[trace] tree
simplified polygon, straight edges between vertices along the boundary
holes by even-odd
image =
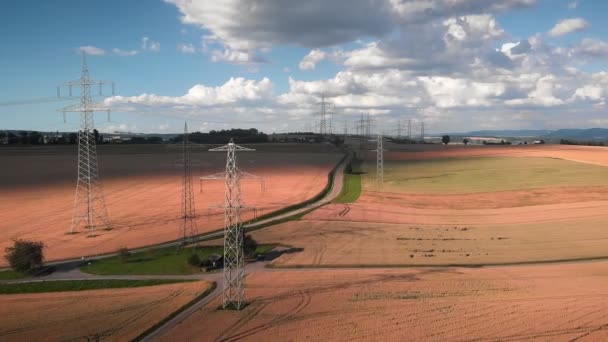
[[[448,135],[444,135],[442,138],[442,143],[447,146],[449,144],[450,140],[450,136]]]
[[[131,254],[130,253],[127,247],[120,247],[117,253],[122,263],[126,263]]]
[[[93,131],[95,143],[98,144],[100,143],[100,135],[98,130],[96,129],[93,130]]]
[[[42,242],[19,239],[14,241],[14,246],[5,248],[5,257],[13,270],[20,272],[30,272],[42,266],[44,258],[43,254],[43,250],[45,246]]]
[[[255,252],[257,249],[258,244],[257,243],[251,236],[252,235],[246,235],[244,238],[243,242],[244,248],[244,255],[247,257],[251,257],[255,256]]]
[[[2,131],[1,133],[0,131],[0,144],[4,144],[7,143],[8,145],[8,137],[6,133],[7,132]]]
[[[469,139],[465,138],[463,139],[463,143],[465,146],[468,145],[469,141]]]
[[[68,143],[71,144],[77,144],[78,140],[78,134],[76,133],[70,133],[68,137]]]
[[[19,137],[19,143],[24,145],[29,143],[29,135],[27,131],[20,131],[19,133],[18,131]]]
[[[190,266],[195,266],[197,267],[201,265],[201,261],[199,256],[197,256],[199,255],[195,253],[188,257],[187,262]]]
[[[43,135],[36,131],[32,131],[34,132],[30,132],[28,137],[29,143],[29,144],[34,145],[36,145],[43,144],[44,140]]]

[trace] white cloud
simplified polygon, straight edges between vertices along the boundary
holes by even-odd
[[[315,69],[317,63],[318,63],[326,58],[326,54],[324,51],[317,49],[313,49],[315,50],[311,50],[306,56],[305,55],[299,64],[299,68],[302,70],[310,70]]]
[[[572,10],[577,8],[578,4],[578,1],[573,1],[568,3],[568,9]]]
[[[181,43],[177,45],[177,50],[183,53],[190,54],[196,53],[196,49],[193,44],[189,43],[190,44],[183,44]]]
[[[602,40],[590,38],[584,38],[578,46],[574,50],[575,53],[579,53],[586,56],[593,57],[608,57],[608,42]]]
[[[88,55],[105,55],[106,51],[103,49],[93,46],[82,46],[77,49],[79,51],[83,51]]]
[[[138,54],[140,52],[137,50],[123,50],[116,48],[115,48],[111,50],[114,54],[122,56],[133,56]]]
[[[160,43],[156,41],[151,40],[149,37],[143,36],[141,42],[141,49],[144,50],[154,51],[156,52],[160,51]]]
[[[240,78],[230,78],[225,84],[216,87],[212,87],[199,84],[192,87],[185,95],[176,97],[156,95],[157,94],[142,94],[138,96],[125,97],[121,96],[115,96],[105,100],[107,105],[113,106],[130,105],[161,106],[178,106],[201,107],[238,104],[242,102],[248,102],[259,101],[270,98],[273,92],[273,84],[267,77],[259,81],[245,79]]]
[[[555,37],[561,36],[566,34],[583,30],[589,26],[589,23],[585,19],[581,18],[571,18],[569,19],[565,19],[558,22],[548,33],[550,36]]]
[[[265,63],[265,60],[254,53],[234,50],[228,49],[222,50],[213,50],[211,53],[211,60],[214,62],[227,62],[233,64],[242,64],[247,65],[261,63]]]

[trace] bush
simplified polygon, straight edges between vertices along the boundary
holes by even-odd
[[[117,253],[120,259],[120,261],[124,263],[128,261],[128,259],[130,256],[131,255],[127,247],[122,247],[120,248],[119,248]]]
[[[189,265],[198,267],[199,266],[201,265],[201,261],[198,255],[199,254],[192,254],[192,255],[188,257],[187,262]]]
[[[32,241],[19,239],[14,241],[14,246],[5,248],[5,257],[13,270],[20,272],[31,272],[42,266],[44,258],[43,254],[43,250],[45,246],[41,241]]]
[[[246,235],[244,238],[243,242],[244,248],[244,253],[245,257],[253,257],[255,256],[255,252],[257,249],[258,244],[257,243],[251,236],[252,235]]]

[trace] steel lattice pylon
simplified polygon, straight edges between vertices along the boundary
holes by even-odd
[[[327,123],[328,107],[329,103],[326,101],[325,96],[323,93],[321,96],[321,102],[317,103],[320,105],[319,117],[320,116],[319,130],[319,134],[324,135],[332,134],[331,127],[331,118],[329,128]]]
[[[224,278],[223,299],[223,308],[227,308],[241,310],[244,306],[244,289],[243,285],[244,271],[244,254],[243,245],[244,233],[242,227],[241,216],[241,209],[244,207],[241,200],[240,187],[240,180],[243,173],[238,167],[236,152],[239,151],[256,151],[255,150],[236,145],[232,139],[227,145],[212,149],[210,151],[227,151],[226,170],[223,174],[225,181],[225,195],[223,208],[225,213],[224,236],[224,265],[223,274]],[[200,178],[217,179],[216,175]]]
[[[190,152],[190,145],[188,137],[188,128],[186,122],[184,126],[183,147],[183,166],[184,172],[182,184],[182,222],[181,231],[183,242],[186,243],[192,239],[197,233],[195,205],[191,171]]]
[[[90,79],[85,54],[83,51],[82,60],[81,78],[61,85],[69,88],[70,97],[72,87],[77,85],[80,89],[80,103],[61,109],[65,116],[65,112],[80,112],[80,128],[78,136],[78,160],[77,169],[78,175],[73,215],[70,231],[72,234],[83,225],[90,235],[94,236],[98,227],[110,229],[111,225],[108,215],[99,175],[96,148],[96,138],[94,132],[94,111],[107,111],[109,116],[109,109],[102,106],[92,101],[91,94],[91,87],[98,84],[101,95],[102,85],[111,82],[97,81]],[[60,96],[60,91],[58,86],[58,96]]]
[[[384,179],[383,156],[383,152],[385,151],[383,147],[383,137],[380,133],[375,141],[377,141],[376,156],[376,181],[379,186],[382,186]]]

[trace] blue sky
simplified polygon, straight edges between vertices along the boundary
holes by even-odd
[[[350,126],[363,113],[371,113],[377,121],[376,130],[391,134],[398,120],[413,119],[435,132],[480,129],[519,129],[606,126],[605,108],[608,47],[608,27],[602,16],[608,12],[607,1],[470,0],[449,7],[446,0],[376,1],[260,1],[256,7],[244,0],[206,1],[182,0],[160,1],[24,1],[4,1],[0,13],[0,75],[0,129],[74,130],[78,125],[77,114],[69,114],[66,124],[57,109],[73,103],[69,100],[53,101],[56,85],[80,77],[80,49],[87,49],[91,78],[115,81],[118,98],[98,99],[114,109],[112,122],[104,122],[105,116],[100,113],[96,123],[102,131],[178,132],[186,118],[196,130],[236,127],[256,127],[266,131],[315,130],[317,103],[323,92],[333,104],[334,127]]]

